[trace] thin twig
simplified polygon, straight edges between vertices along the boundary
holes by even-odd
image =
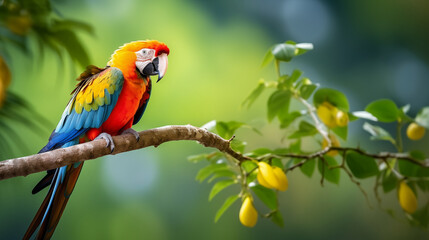
[[[322,174],[321,178],[320,183],[322,187],[324,186],[325,172],[325,164],[327,164],[325,159],[324,156],[320,156],[320,160],[322,161],[322,171],[320,172],[322,172],[321,176]]]
[[[381,152],[377,154],[368,153],[358,148],[344,147],[335,147],[331,146],[324,149],[320,151],[309,154],[295,154],[291,153],[283,154],[273,154],[271,155],[280,158],[292,158],[309,159],[313,159],[324,155],[331,150],[335,150],[340,152],[349,151],[353,151],[363,155],[377,159],[382,159],[380,160],[394,158],[408,161],[412,163],[425,168],[429,168],[429,158],[422,161],[416,159],[412,157],[405,153],[401,153]],[[263,156],[268,158],[270,154],[268,154]],[[288,169],[295,168],[295,165]],[[303,164],[298,163],[298,167]]]
[[[342,166],[341,169],[343,169],[345,173],[346,172],[350,179],[350,181],[351,181],[356,184],[365,197],[366,200],[369,206],[372,208],[372,206],[369,199],[368,195],[361,185],[361,183],[355,179],[349,169],[346,168],[348,167]]]
[[[332,145],[332,143],[328,135],[327,131],[324,130],[324,126],[318,119],[314,112],[315,110],[313,106],[300,96],[295,96],[295,98],[299,100],[307,109],[310,116],[315,124],[316,129],[322,136],[326,141],[328,143],[328,147]]]

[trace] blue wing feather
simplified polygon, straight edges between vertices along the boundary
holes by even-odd
[[[106,121],[113,109],[117,101],[123,85],[124,78],[121,71],[117,68],[111,67],[85,80],[86,82],[78,86],[62,115],[62,118],[53,133],[49,142],[40,152],[44,152],[53,149],[58,148],[76,138],[77,138],[91,128],[98,128]],[[81,113],[76,112],[75,106],[76,104],[76,98],[78,94],[91,86],[91,84],[98,78],[103,78],[104,81],[108,81],[109,86],[115,85],[115,90],[112,94],[108,93],[107,89],[104,90],[104,98],[103,105],[99,106],[96,110],[92,108],[88,111],[82,107]],[[97,101],[92,101],[91,104],[97,104]]]
[[[105,121],[104,117],[105,113],[105,108],[107,108],[103,105],[98,108],[97,113],[94,118],[94,123],[92,124],[96,125],[100,125],[101,127],[101,124]]]

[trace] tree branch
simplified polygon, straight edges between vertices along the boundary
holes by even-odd
[[[217,135],[206,130],[189,125],[184,126],[166,126],[139,132],[140,139],[137,143],[135,137],[131,134],[122,135],[113,137],[115,146],[115,150],[111,153],[109,148],[106,147],[106,142],[101,139],[65,148],[62,148],[47,152],[14,159],[5,160],[0,162],[0,180],[6,179],[19,176],[26,176],[33,173],[44,171],[79,162],[92,159],[111,154],[115,154],[152,146],[156,147],[165,142],[181,140],[193,140],[198,142],[206,147],[211,147],[216,148],[220,151],[228,154],[240,161],[250,159],[230,149],[230,140],[226,140]]]
[[[322,157],[328,152],[332,150],[342,152],[354,151],[362,155],[368,156],[376,159],[380,159],[384,161],[388,159],[396,159],[405,160],[424,168],[429,168],[429,159],[422,160],[418,160],[405,153],[399,153],[383,152],[376,154],[369,153],[362,150],[358,148],[344,147],[336,147],[332,146],[324,148],[320,151],[309,154],[296,154],[292,153],[284,154],[269,154],[263,155],[257,158],[257,160],[261,160],[268,157],[287,158],[294,158],[303,159],[305,160],[291,166],[287,170],[289,171],[301,166],[307,161],[313,159]]]

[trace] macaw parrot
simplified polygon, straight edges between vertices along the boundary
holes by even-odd
[[[47,152],[54,149],[67,147],[95,139],[105,139],[112,152],[115,147],[111,136],[128,133],[134,134],[138,142],[139,134],[130,127],[135,124],[141,119],[149,100],[151,89],[151,76],[158,75],[158,81],[162,79],[167,70],[169,49],[165,44],[154,40],[132,42],[124,45],[113,53],[110,60],[105,68],[90,66],[78,77],[79,82],[72,93],[72,97],[68,103],[56,128],[52,133],[46,146],[41,149],[39,153]],[[47,175],[32,190],[33,195],[49,185],[51,185],[48,193],[25,234],[24,239],[34,238],[39,239],[50,239],[57,225],[72,192],[82,168],[82,162],[46,171]]]

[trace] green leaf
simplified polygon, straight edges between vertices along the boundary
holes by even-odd
[[[379,170],[378,171],[378,166],[374,159],[374,158],[359,154],[360,153],[354,152],[348,152],[346,155],[346,161],[347,165],[353,174],[356,178],[367,178],[378,174]]]
[[[235,138],[230,142],[230,147],[235,151],[241,153],[243,153],[246,145],[246,142],[241,141]]]
[[[215,218],[215,222],[217,222],[227,209],[238,199],[239,199],[239,196],[237,195],[233,195],[229,197],[228,197],[224,203],[221,207],[217,212]]]
[[[425,160],[426,156],[425,157],[425,153],[422,152],[417,150],[410,151],[410,156],[420,161],[421,161]]]
[[[361,119],[365,119],[373,121],[377,121],[377,118],[370,113],[366,111],[356,111],[351,113],[352,115]]]
[[[399,159],[398,162],[398,168],[399,172],[405,176],[412,177],[429,177],[429,168],[425,168],[406,160],[403,160]]]
[[[209,201],[210,201],[221,191],[227,187],[235,183],[235,181],[231,179],[228,179],[220,181],[215,184],[214,185],[209,195]]]
[[[315,84],[313,84],[310,82],[311,83],[304,84],[300,87],[299,92],[300,90],[300,96],[304,99],[308,99],[317,88],[319,86]],[[305,81],[311,81],[307,78],[306,78],[302,80]]]
[[[271,121],[277,116],[283,116],[287,114],[288,114],[289,106],[291,97],[291,93],[289,91],[283,90],[278,90],[272,94],[268,100],[268,120]]]
[[[218,133],[222,138],[229,139],[234,135],[235,131],[244,125],[245,125],[245,123],[234,121],[225,122],[221,121],[217,121],[216,124],[216,129]]]
[[[398,180],[395,176],[395,175],[390,172],[386,171],[384,171],[383,178],[382,177],[382,182],[383,192],[386,193],[387,193],[395,189],[396,189]]]
[[[259,166],[255,163],[255,162],[247,160],[241,163],[241,167],[243,167],[246,172],[249,172],[253,170]]]
[[[301,113],[297,111],[293,111],[286,115],[282,114],[280,118],[279,116],[280,124],[280,128],[286,128],[294,121],[299,117],[303,115]]]
[[[299,43],[295,45],[298,50],[298,53],[297,51],[296,56],[303,54],[310,50],[313,50],[314,48],[312,43]]]
[[[294,44],[282,43],[280,44],[276,44],[272,49],[272,53],[276,60],[282,61],[289,62],[296,54],[296,49],[297,49]]]
[[[292,148],[278,148],[273,150],[273,154],[278,155],[282,155],[287,154],[293,151]],[[292,144],[291,145],[292,147]]]
[[[228,130],[229,132],[228,126],[226,122],[218,121],[216,123],[216,129],[219,135],[220,136],[227,139],[229,139],[230,137],[228,138],[227,135],[229,136]]]
[[[334,133],[342,139],[346,141],[347,141],[348,133],[348,126],[343,126],[345,127],[336,127],[332,129]]]
[[[409,105],[411,104],[406,104],[408,105],[403,105],[405,106],[401,107],[401,111],[405,114],[409,112],[407,111],[409,111],[411,106]]]
[[[275,211],[270,217],[271,221],[277,225],[281,227],[285,226],[284,225],[284,223],[281,213],[279,211]]]
[[[296,43],[292,41],[288,41],[280,44],[276,44],[271,50],[272,53],[276,60],[281,61],[289,62],[293,57],[303,54],[308,51],[313,49],[313,44],[309,43],[300,43],[296,44]],[[270,57],[269,56],[268,57],[266,53],[266,58]],[[267,62],[269,62],[268,59]]]
[[[272,210],[276,210],[278,206],[277,205],[277,198],[276,194],[273,190],[269,189],[266,188],[260,185],[256,185],[250,188],[252,189],[252,190],[256,195],[266,206]]]
[[[290,136],[289,135],[289,139],[294,139],[303,137],[307,136],[311,136],[317,133],[318,132],[316,128],[311,124],[305,121],[301,121],[299,125],[299,129]]]
[[[56,39],[57,43],[62,45],[66,50],[72,59],[77,61],[82,67],[86,67],[89,63],[89,57],[82,44],[79,40],[74,32],[70,30],[59,30],[61,31],[56,31],[52,36]]]
[[[382,128],[378,126],[372,125],[366,122],[365,122],[363,126],[363,129],[369,133],[371,134],[371,140],[380,140],[389,141],[393,144],[396,144],[394,139],[393,138],[387,131]]]
[[[287,88],[291,88],[296,81],[298,80],[302,73],[300,70],[294,69],[291,76],[289,76],[285,75],[280,77],[279,79],[279,85],[282,85],[286,87]],[[282,81],[283,83],[284,84],[280,84]]]
[[[326,101],[330,103],[335,106],[342,111],[347,112],[349,111],[349,104],[347,99],[345,95],[341,92],[340,91],[328,88],[319,88],[315,93],[313,97],[313,102],[316,107]]]
[[[266,53],[262,62],[261,67],[266,67],[264,66],[268,65],[272,60],[273,62],[274,56],[272,52],[272,48],[270,48]]]
[[[190,156],[186,159],[189,159],[187,160],[193,163],[197,163],[207,159],[207,154],[201,154],[197,155],[194,155]]]
[[[326,156],[325,154],[324,159],[325,159],[325,163],[320,159],[318,162],[318,167],[319,173],[321,173],[327,181],[328,181],[335,184],[339,184],[340,176],[340,170],[339,168],[329,169],[329,167],[338,166],[338,164],[334,157]],[[324,167],[324,173],[322,170]]]
[[[202,126],[199,128],[207,129],[209,131],[213,131],[215,129],[216,125],[216,120],[212,120],[206,123]]]
[[[302,173],[310,178],[311,178],[314,172],[316,163],[315,160],[307,160],[300,168],[300,169]],[[294,159],[294,164],[298,164],[300,162],[304,160],[302,159]]]
[[[385,122],[393,122],[398,120],[400,113],[400,111],[396,105],[392,100],[388,99],[382,99],[371,102],[365,109],[366,111],[370,113],[378,119],[378,121]]]
[[[251,182],[254,182],[257,178],[257,171],[254,171],[252,172],[248,175],[246,179],[246,183],[249,184],[251,183],[254,184],[254,183]]]
[[[289,145],[290,152],[295,153],[301,153],[301,141],[299,138],[298,140],[290,144],[290,147]],[[288,153],[287,151],[286,153]]]
[[[207,160],[213,164],[223,162],[225,159],[225,155],[221,152],[213,152],[207,155]]]
[[[404,106],[399,109],[399,118],[400,118],[402,122],[411,122],[415,120],[413,119],[407,115],[407,111],[408,112],[410,108],[410,104],[408,104]]]
[[[250,107],[257,98],[258,98],[265,88],[265,83],[263,79],[262,78],[259,82],[257,87],[251,93],[243,102],[242,105],[243,106],[247,105],[247,108],[251,108]]]
[[[268,154],[272,153],[273,151],[271,149],[265,148],[260,148],[256,149],[249,153],[249,156],[255,158]]]
[[[247,177],[247,182],[249,183],[255,180],[257,176],[257,171],[254,171],[258,168],[257,164],[252,161],[244,161],[241,165],[241,166],[245,171],[246,173],[250,173]]]
[[[197,174],[196,179],[197,180],[201,182],[203,181],[212,174],[218,171],[223,170],[227,170],[228,168],[227,164],[223,163],[221,164],[211,164],[201,169],[200,170]]]
[[[236,173],[228,169],[224,169],[226,170],[219,170],[214,173],[213,174],[207,182],[210,183],[216,179],[223,177],[226,177],[234,179],[236,178]]]
[[[66,19],[62,19],[64,20],[56,21],[55,22],[54,26],[53,24],[51,30],[56,31],[63,30],[67,30],[67,29],[75,31],[78,30],[82,30],[92,34],[94,33],[94,30],[92,26],[83,22],[72,20]]]
[[[415,119],[415,120],[417,123],[418,124],[425,127],[425,128],[429,128],[429,107],[425,107],[420,110]]]
[[[271,165],[274,166],[278,167],[282,169],[284,169],[283,163],[282,163],[281,159],[277,158],[272,158],[271,161]]]

